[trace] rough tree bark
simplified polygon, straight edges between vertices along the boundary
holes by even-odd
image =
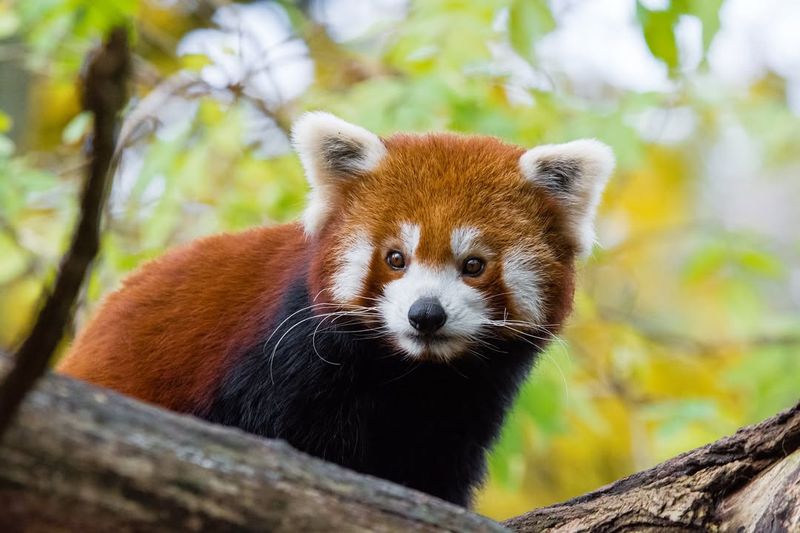
[[[167,412],[62,376],[52,375],[45,377],[27,397],[0,444],[0,532],[79,531],[83,533],[137,531],[408,531],[503,531],[501,526],[460,508],[382,480],[359,475],[293,450],[282,442],[259,439],[236,430],[207,424],[197,419]],[[0,378],[7,369],[9,360],[0,357]]]
[[[177,531],[182,530],[241,531],[503,531],[503,526],[431,497],[306,456],[283,443],[259,439],[236,430],[211,425],[193,418],[169,413],[101,389],[51,374],[29,395],[0,445],[0,532],[75,531]],[[507,521],[505,527],[519,531],[602,531],[687,530],[800,531],[800,405],[764,422],[574,500],[538,510]],[[9,370],[8,359],[0,357],[0,377]]]
[[[676,531],[799,532],[800,526],[800,403],[792,408],[758,424],[741,429],[733,435],[676,457],[649,470],[641,472],[585,495],[560,504],[536,510],[506,521],[505,525],[517,531],[637,531],[641,530]]]

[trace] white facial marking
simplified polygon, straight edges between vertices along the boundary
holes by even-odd
[[[427,352],[443,361],[458,356],[468,345],[471,339],[479,333],[486,323],[488,310],[485,300],[479,291],[464,283],[454,266],[436,267],[413,262],[402,277],[387,284],[378,307],[388,328],[393,334],[401,348],[412,357],[418,357]],[[420,338],[408,319],[408,313],[412,304],[422,297],[432,297],[437,298],[447,314],[447,321],[437,333],[438,339],[429,343]]]
[[[480,234],[478,229],[473,227],[461,227],[453,230],[451,234],[451,240],[450,240],[453,256],[458,259],[462,259],[472,251]]]
[[[532,259],[531,254],[521,247],[514,247],[505,252],[503,262],[503,275],[506,287],[510,290],[514,302],[521,312],[525,313],[527,320],[540,323],[543,313],[541,295],[539,288],[538,277]]]
[[[418,224],[406,223],[402,223],[400,229],[400,237],[405,249],[406,254],[410,257],[414,254],[418,245],[420,238],[420,227]]]
[[[333,298],[342,304],[355,298],[361,293],[365,279],[368,273],[372,255],[373,247],[365,233],[358,233],[347,241],[341,266],[333,273],[332,288]]]

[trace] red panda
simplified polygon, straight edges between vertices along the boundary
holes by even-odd
[[[384,138],[325,113],[303,115],[293,127],[293,141],[312,189],[302,222],[209,237],[171,251],[130,276],[119,291],[112,293],[73,344],[59,371],[161,406],[272,438],[284,439],[298,449],[358,471],[388,479],[465,506],[484,475],[487,451],[496,439],[505,415],[540,351],[559,330],[572,306],[576,259],[589,251],[594,241],[593,220],[602,190],[615,164],[609,147],[592,139],[525,149],[488,137],[438,133],[422,135],[398,134]]]

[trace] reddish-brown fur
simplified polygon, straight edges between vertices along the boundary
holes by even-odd
[[[211,395],[230,358],[259,340],[266,318],[274,313],[286,284],[296,273],[297,265],[305,260],[302,229],[297,223],[273,228],[257,228],[241,233],[212,236],[174,250],[143,268],[125,281],[123,291],[110,294],[95,318],[84,329],[59,367],[61,372],[176,411],[201,411],[212,400]]]

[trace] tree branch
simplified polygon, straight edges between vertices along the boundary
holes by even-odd
[[[556,531],[633,531],[648,528],[655,530],[708,530],[716,528],[725,531],[776,531],[800,531],[800,451],[800,403],[794,407],[756,425],[745,427],[733,435],[676,457],[649,470],[641,472],[585,495],[560,504],[536,510],[504,522],[513,530],[527,532]],[[772,524],[763,530],[757,524]]]
[[[371,477],[355,473],[295,451],[283,442],[263,440],[234,429],[208,424],[192,417],[177,415],[65,377],[50,375],[28,397],[0,446],[0,529],[3,533],[50,531],[106,532],[111,531],[265,531],[284,532],[311,531],[463,531],[496,532],[505,530],[500,525],[436,498]],[[0,357],[0,376],[9,361]]]
[[[113,156],[118,115],[127,98],[126,83],[128,78],[130,62],[126,29],[118,28],[112,31],[101,49],[90,56],[83,81],[83,105],[94,114],[94,125],[89,172],[81,200],[80,219],[73,236],[70,248],[64,257],[52,291],[47,298],[30,333],[17,352],[14,367],[0,386],[0,438],[26,394],[44,372],[71,318],[75,300],[91,263],[99,250],[99,227],[106,196],[109,167]]]

